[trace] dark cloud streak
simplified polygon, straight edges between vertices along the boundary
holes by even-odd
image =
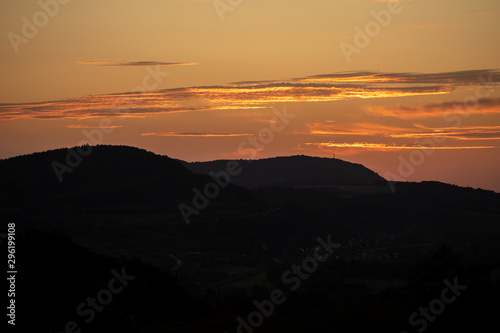
[[[428,74],[424,73],[389,73],[355,72],[319,75],[284,82],[262,81],[251,81],[246,84],[179,88],[143,93],[133,92],[90,96],[38,103],[0,104],[0,120],[23,118],[51,119],[62,118],[82,119],[100,117],[143,117],[154,114],[176,112],[187,112],[230,109],[234,110],[272,108],[278,103],[301,102],[327,102],[357,98],[384,98],[449,93],[458,87],[477,84],[478,77],[483,76],[487,82],[498,83],[499,75],[497,71],[489,70],[466,71]],[[446,107],[454,102],[427,104],[428,109]],[[477,102],[483,105],[498,105],[500,99],[492,100],[484,99]],[[403,107],[397,112],[419,112],[423,108]],[[147,62],[139,62],[143,65]]]
[[[173,66],[194,65],[198,65],[198,63],[190,62],[169,62],[149,61],[127,62],[123,62],[101,61],[77,61],[77,63],[82,64],[95,66],[102,67],[109,66],[113,67],[124,66]]]

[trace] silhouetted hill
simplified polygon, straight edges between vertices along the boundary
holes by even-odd
[[[0,197],[4,206],[8,208],[41,206],[52,207],[68,206],[85,208],[121,205],[160,204],[164,207],[176,207],[175,203],[185,200],[189,200],[194,196],[192,189],[196,187],[203,189],[204,184],[213,181],[209,176],[193,174],[177,161],[166,156],[162,156],[137,148],[125,146],[111,146],[102,145],[93,147],[74,147],[70,149],[60,149],[0,160]],[[251,195],[248,191],[230,185],[227,190],[214,200],[227,200],[250,199]],[[77,153],[78,149],[91,150],[88,156],[80,157]]]
[[[143,263],[138,259],[111,258],[93,253],[73,243],[67,236],[57,233],[38,230],[31,230],[25,233],[20,233],[17,238],[18,250],[16,254],[18,259],[17,299],[18,313],[17,326],[26,331],[63,332],[68,322],[74,321],[83,332],[134,332],[134,325],[160,321],[174,321],[191,319],[207,315],[211,310],[199,300],[193,299],[179,284],[177,279],[170,273]],[[94,311],[89,302],[90,297],[96,299],[101,311]],[[103,291],[109,295],[101,298]]]
[[[242,172],[231,179],[232,183],[248,188],[260,188],[278,186],[287,187],[310,186],[347,185],[381,185],[386,184],[385,180],[377,174],[362,165],[348,162],[339,159],[314,157],[299,155],[298,156],[280,157],[256,160],[240,160],[236,161],[242,166]],[[183,163],[188,169],[196,173],[206,174],[223,170],[229,161],[225,160],[215,160],[217,161],[203,162]]]
[[[0,161],[0,217],[20,221],[20,228],[39,227],[53,228],[71,235],[81,244],[102,250],[135,253],[144,256],[161,251],[213,251],[247,253],[258,253],[264,244],[274,252],[285,246],[305,246],[318,235],[334,233],[339,242],[355,237],[375,238],[382,233],[389,233],[400,245],[408,243],[461,244],[473,238],[474,243],[481,244],[481,240],[490,242],[499,231],[500,195],[491,191],[477,190],[435,182],[409,183],[394,183],[395,193],[388,190],[385,179],[361,165],[334,159],[301,156],[283,157],[252,161],[235,161],[243,171],[230,179],[237,184],[259,189],[251,190],[231,185],[221,190],[206,206],[190,216],[191,222],[188,228],[178,207],[181,202],[193,208],[194,188],[203,191],[206,185],[215,181],[212,177],[187,170],[182,164],[198,172],[219,172],[227,169],[228,161],[218,161],[202,163],[186,163],[133,147],[101,145],[92,148],[92,152],[72,168],[72,172],[63,174],[63,181],[59,182],[52,166],[55,161],[65,165],[68,149],[61,149],[12,158]],[[387,189],[383,192],[346,191],[349,186],[362,188],[375,187]]]
[[[459,318],[493,318],[498,308],[486,306],[485,299],[495,299],[500,290],[499,269],[500,193],[435,182],[402,182],[390,184],[392,190],[378,191],[388,183],[363,166],[337,160],[298,156],[252,161],[233,161],[244,171],[230,180],[251,189],[229,184],[192,215],[190,224],[185,223],[177,205],[201,206],[192,189],[204,190],[206,185],[220,181],[202,173],[225,171],[230,161],[187,163],[127,146],[97,146],[80,161],[67,159],[68,149],[60,149],[0,161],[0,220],[16,224],[19,279],[19,320],[31,323],[40,331],[63,331],[66,321],[77,320],[84,332],[222,332],[237,331],[237,316],[248,317],[256,308],[252,301],[269,299],[272,289],[288,290],[286,303],[275,307],[276,315],[266,319],[259,332],[327,332],[333,327],[340,332],[397,332],[408,326],[408,316],[441,294],[444,277],[452,281],[456,277],[471,287],[427,331],[444,332],[439,325],[456,328],[464,327]],[[138,277],[101,312],[93,322],[86,325],[75,311],[76,306],[105,289],[116,270],[123,268]],[[311,260],[318,248],[318,237],[325,239],[329,234],[332,242],[341,244],[340,249],[304,279],[295,293],[283,279],[284,273]],[[54,162],[68,165],[68,160],[72,171],[63,174],[61,183],[53,169]],[[444,249],[430,265],[415,265],[440,249]],[[53,231],[67,235],[84,250]],[[7,229],[4,223],[0,232],[3,242]],[[182,164],[200,173],[196,175]]]
[[[487,213],[500,214],[500,205],[498,205],[500,198],[500,194],[490,190],[478,189],[467,187],[462,187],[455,185],[434,181],[424,181],[422,182],[400,182],[395,184],[395,192],[397,200],[403,200],[411,202],[417,205],[442,209],[450,209],[470,211],[474,211],[478,213]]]

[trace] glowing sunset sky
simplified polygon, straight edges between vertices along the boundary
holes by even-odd
[[[419,0],[398,2],[383,0],[74,0],[11,1],[0,2],[0,27],[3,37],[0,43],[0,158],[77,145],[93,134],[98,143],[131,145],[189,161],[228,158],[255,158],[300,154],[338,158],[362,164],[388,178],[399,180],[433,180],[500,191],[500,2],[496,0]],[[270,137],[266,133],[280,125],[275,111],[291,115],[289,123]],[[259,134],[263,135],[256,144],[240,149],[242,143]]]

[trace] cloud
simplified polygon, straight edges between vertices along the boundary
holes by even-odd
[[[452,150],[465,149],[486,149],[499,147],[492,145],[478,145],[470,144],[464,145],[464,142],[500,140],[500,126],[493,125],[481,126],[441,127],[428,127],[418,124],[413,124],[407,127],[400,127],[369,123],[355,123],[341,124],[316,122],[307,125],[308,131],[304,133],[294,133],[308,135],[309,141],[304,147],[311,147],[324,152],[329,149],[336,149],[349,150],[354,154],[359,149],[385,151],[420,149]],[[316,142],[310,140],[315,136],[321,138]],[[442,144],[447,140],[447,145]],[[309,150],[311,148],[303,148]]]
[[[394,144],[396,143],[378,143],[356,142],[352,142],[348,143],[344,142],[321,142],[317,143],[305,143],[305,145],[314,146],[319,146],[327,148],[356,148],[381,151],[406,150],[414,150],[418,149],[427,150],[446,150],[479,149],[487,149],[498,148],[495,146],[437,146],[431,147],[424,145]]]
[[[341,125],[333,123],[315,122],[316,123],[305,124],[308,129],[306,134],[313,135],[336,136],[343,135],[356,136],[354,135],[365,136],[383,136],[387,133],[392,133],[409,132],[408,128],[369,123],[350,123]]]
[[[78,61],[75,63],[96,66],[101,66],[99,67],[106,66],[172,66],[193,65],[198,65],[198,63],[190,62],[167,62],[149,61],[127,62],[100,61]]]
[[[87,129],[100,128],[111,129],[124,127],[122,126],[117,125],[109,126],[97,126],[79,125],[67,125],[64,127],[74,129]]]
[[[32,118],[43,119],[54,119],[59,118],[82,119],[98,117],[144,117],[150,115],[162,113],[203,111],[212,110],[242,110],[271,108],[278,103],[295,102],[325,102],[357,98],[384,98],[448,93],[448,89],[442,90],[438,87],[426,89],[393,88],[389,87],[381,89],[370,87],[342,87],[330,85],[282,83],[258,86],[234,86],[200,87],[171,89],[147,93],[131,93],[93,96],[38,103],[12,104],[0,104],[0,119]]]
[[[490,70],[468,71],[426,74],[427,73],[394,73],[348,72],[333,74],[320,75],[269,83],[254,82],[245,84],[178,88],[141,93],[136,92],[78,97],[69,99],[36,103],[10,104],[0,104],[0,120],[23,118],[48,119],[83,119],[99,117],[143,117],[156,114],[178,112],[195,112],[213,110],[238,110],[263,109],[275,107],[279,103],[316,102],[329,102],[356,98],[363,99],[444,94],[448,94],[457,87],[477,84],[478,76],[484,76],[496,84],[499,77],[498,72]],[[391,114],[400,117],[416,116],[422,110],[402,107],[398,110],[378,109],[370,109],[366,112],[378,115]],[[426,114],[432,114],[436,106],[429,105],[422,111]],[[488,101],[480,101],[484,104]]]
[[[482,70],[474,70],[434,73],[381,73],[366,71],[343,72],[332,74],[323,74],[295,79],[299,81],[322,82],[347,82],[361,84],[371,83],[416,84],[434,84],[455,86],[466,85],[476,85],[481,83],[479,80],[480,77],[491,82],[500,82],[500,74],[497,70],[486,69]]]
[[[416,139],[430,137],[435,137],[459,140],[465,140],[469,141],[476,140],[500,140],[500,126],[472,126],[450,127],[432,128],[419,125],[420,129],[417,130],[411,133],[394,133],[386,135],[392,138],[412,138]]]
[[[418,124],[413,124],[407,127],[382,125],[383,124],[365,123],[355,123],[341,124],[318,122],[306,124],[308,131],[294,134],[301,134],[325,137],[326,138],[347,139],[358,136],[374,140],[401,139],[413,139],[436,138],[435,141],[444,142],[443,138],[462,141],[487,140],[500,140],[500,126],[493,125],[480,126],[442,127],[429,127]],[[361,148],[361,145],[349,146]]]
[[[236,133],[191,133],[169,132],[162,132],[160,133],[143,133],[140,135],[145,136],[155,136],[176,137],[204,137],[202,138],[211,137],[236,137],[249,136],[252,134]]]
[[[463,101],[448,101],[436,103],[430,103],[420,106],[407,106],[401,105],[395,108],[377,107],[366,107],[365,110],[368,114],[379,116],[392,117],[404,119],[420,119],[436,117],[442,117],[447,114],[462,114],[466,113],[481,114],[487,114],[500,113],[500,98],[482,98],[480,99],[475,99],[474,102],[466,103]]]
[[[264,80],[260,81],[243,81],[231,82],[228,84],[233,85],[261,85],[269,83],[277,83],[281,81],[279,80]]]

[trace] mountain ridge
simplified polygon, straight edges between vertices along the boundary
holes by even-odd
[[[124,145],[98,145],[89,147],[93,150],[88,157],[82,156],[82,165],[88,158],[92,159],[96,157],[96,148],[98,157],[108,159],[112,157],[121,159],[126,158],[142,158],[146,157],[168,161],[170,166],[180,172],[186,174],[190,173],[208,175],[211,171],[215,173],[224,170],[227,163],[233,161],[239,163],[243,170],[241,174],[231,179],[231,183],[245,188],[254,189],[265,187],[281,186],[286,187],[300,187],[330,185],[370,185],[382,187],[387,185],[388,181],[372,170],[359,163],[355,163],[335,158],[321,157],[302,155],[278,156],[253,160],[237,159],[223,159],[207,161],[200,161],[190,162],[164,155],[158,154],[142,148]],[[9,168],[15,169],[17,173],[23,171],[29,173],[22,176],[24,180],[27,177],[31,182],[35,177],[45,183],[52,183],[57,182],[57,177],[52,166],[52,162],[58,162],[64,165],[68,152],[82,147],[74,147],[65,147],[0,159],[0,173]],[[335,178],[318,180],[314,177],[298,180],[284,179],[283,175],[277,180],[262,179],[261,175],[255,172],[255,165],[263,165],[268,168],[272,166],[283,167],[283,162],[290,163],[304,161],[308,163],[317,162],[326,167],[339,166],[352,168],[363,173],[363,177],[353,178],[353,177],[338,181],[342,175]],[[465,189],[472,188],[433,180],[427,180],[418,182],[392,182],[398,184],[443,184]],[[51,175],[43,180],[42,174],[29,166],[32,162],[39,163],[43,170],[43,176]],[[285,171],[290,175],[291,171],[311,172],[316,170],[299,170],[291,168],[289,164]],[[474,189],[496,193],[495,191],[481,188]],[[71,173],[66,173],[63,178],[71,178]],[[18,185],[24,182],[16,179]],[[108,156],[103,156],[105,150]],[[78,169],[79,165],[71,169]],[[64,180],[62,184],[69,183]],[[204,179],[209,182],[209,177]],[[127,154],[127,157],[120,154]],[[340,171],[336,168],[335,172]]]
[[[282,156],[253,160],[217,160],[205,162],[181,162],[186,168],[196,173],[206,174],[219,170],[223,170],[225,165],[231,161],[236,161],[241,165],[242,171],[238,176],[233,178],[232,182],[237,185],[251,189],[278,186],[290,187],[307,186],[350,185],[383,185],[388,184],[386,180],[373,171],[360,164],[352,163],[338,159],[300,155],[293,155],[291,156]]]

